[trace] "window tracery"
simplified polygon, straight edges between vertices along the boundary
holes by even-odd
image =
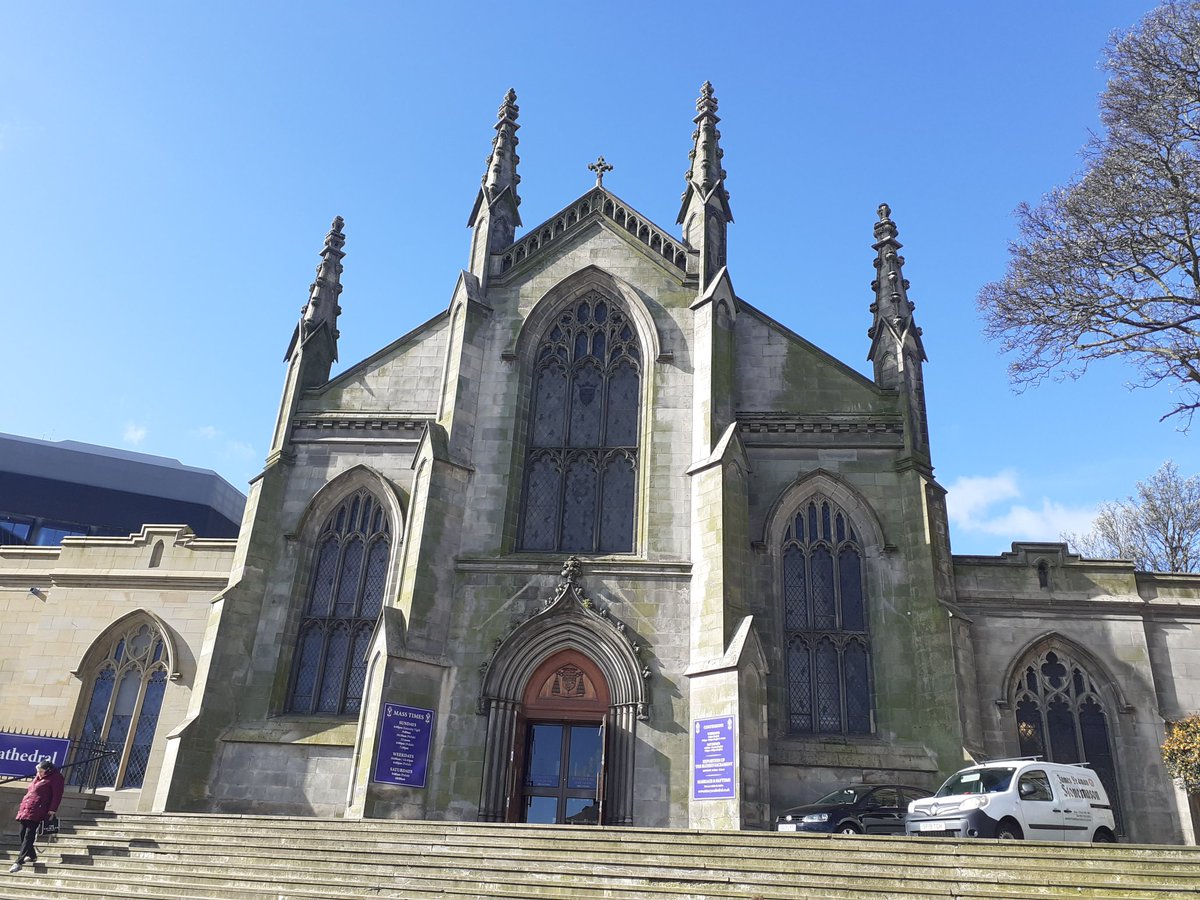
[[[642,358],[634,328],[623,311],[597,290],[590,292],[560,313],[547,330],[536,351],[521,515],[520,550],[589,553],[632,552],[633,544]]]
[[[100,751],[111,751],[97,763],[96,788],[142,788],[168,677],[167,646],[158,625],[147,618],[138,618],[109,637],[106,654],[89,672],[91,691],[84,716],[79,745],[75,750],[77,758],[90,758]],[[86,765],[72,769],[72,784],[85,777]]]
[[[820,495],[808,500],[789,521],[782,540],[782,591],[787,683],[787,730],[794,733],[869,733],[872,729],[872,698],[869,639],[864,590],[861,542],[849,518],[837,505]]]
[[[1108,715],[1098,683],[1090,672],[1061,647],[1052,646],[1032,653],[1018,669],[1012,688],[1019,746],[1021,756],[1040,756],[1049,761],[1067,763],[1087,762],[1101,779],[1111,800],[1119,831],[1123,831],[1119,809],[1115,766]]]
[[[390,520],[383,507],[367,489],[361,489],[345,498],[325,521],[317,537],[307,601],[298,634],[287,705],[288,712],[332,716],[358,714],[365,683],[367,646],[381,608],[390,552]]]

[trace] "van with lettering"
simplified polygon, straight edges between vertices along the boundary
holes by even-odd
[[[949,778],[933,796],[910,803],[904,829],[908,835],[925,836],[1084,841],[1107,843],[1116,842],[1116,827],[1110,800],[1097,773],[1084,765],[1046,762],[1037,757],[994,761],[966,768]]]

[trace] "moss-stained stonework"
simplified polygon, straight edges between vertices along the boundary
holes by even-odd
[[[605,821],[621,825],[765,828],[778,812],[848,781],[896,781],[931,787],[972,755],[1015,753],[1013,667],[1048,647],[1069,648],[1102,688],[1130,835],[1172,841],[1189,833],[1162,773],[1151,763],[1164,719],[1200,706],[1200,663],[1193,661],[1200,592],[1195,578],[1138,574],[1122,563],[1079,560],[1057,545],[1024,545],[1001,558],[953,558],[944,492],[934,474],[921,369],[925,361],[889,209],[875,223],[875,296],[847,315],[847,329],[871,324],[871,378],[830,356],[795,332],[806,298],[797,295],[794,320],[777,322],[737,295],[727,247],[732,220],[712,86],[698,100],[693,149],[676,233],[667,232],[600,183],[521,235],[515,93],[504,97],[487,171],[474,204],[468,270],[447,275],[446,311],[329,380],[337,345],[337,304],[382,301],[340,295],[341,224],[327,236],[320,273],[288,353],[284,390],[265,469],[254,481],[236,548],[175,538],[153,587],[122,572],[147,544],[65,544],[60,565],[41,552],[0,553],[4,608],[18,632],[63,641],[78,658],[111,618],[153,607],[180,639],[180,680],[170,685],[141,808],[383,818],[501,820],[521,816],[528,712],[550,709],[553,721],[583,723],[571,698],[527,694],[539,665],[559,666],[557,652],[594,663],[590,727],[605,728]],[[520,541],[538,356],[559,315],[594,293],[621,310],[637,348],[636,439],[617,449],[635,459],[631,548],[625,553],[523,552]],[[817,497],[841,510],[857,538],[866,626],[850,637],[869,643],[869,729],[797,732],[789,712],[797,679],[788,669],[782,554],[790,521]],[[383,607],[365,655],[352,661],[364,684],[357,716],[305,717],[289,711],[300,630],[318,591],[335,592],[316,573],[322,522],[353,491],[368,491],[388,521],[390,556],[379,580]],[[428,781],[422,789],[373,782],[381,710],[386,702],[435,710]],[[697,718],[736,718],[735,797],[713,801],[693,797],[692,728]],[[79,716],[81,689],[57,658],[36,699],[67,728]],[[0,674],[26,693],[33,686],[16,661],[21,641],[6,629]],[[29,707],[0,695],[13,723],[30,727]],[[25,577],[54,591],[42,618]],[[601,390],[563,403],[608,403]],[[85,584],[87,565],[106,574],[95,587]],[[597,446],[567,439],[562,454]]]

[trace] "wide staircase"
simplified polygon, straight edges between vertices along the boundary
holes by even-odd
[[[16,874],[0,874],[0,899],[136,897],[187,900],[350,898],[622,898],[628,900],[679,898],[893,898],[899,900],[1074,897],[1170,899],[1200,895],[1200,848],[846,836],[813,837],[768,833],[505,825],[473,823],[323,820],[256,816],[99,814],[63,823],[63,831],[53,843],[39,844],[40,861]],[[16,857],[17,837],[8,832],[0,843],[5,871]]]

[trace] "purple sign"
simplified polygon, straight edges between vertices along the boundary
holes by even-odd
[[[430,746],[435,716],[435,711],[384,702],[381,720],[378,752],[373,781],[413,787],[425,787],[426,783]]]
[[[736,797],[735,774],[735,718],[731,716],[717,718],[699,719],[693,723],[694,752],[692,797],[696,800],[711,799],[727,799]]]
[[[15,777],[32,777],[36,772],[37,763],[43,759],[48,759],[58,768],[65,764],[70,741],[65,739],[5,733],[0,732],[0,776]]]

